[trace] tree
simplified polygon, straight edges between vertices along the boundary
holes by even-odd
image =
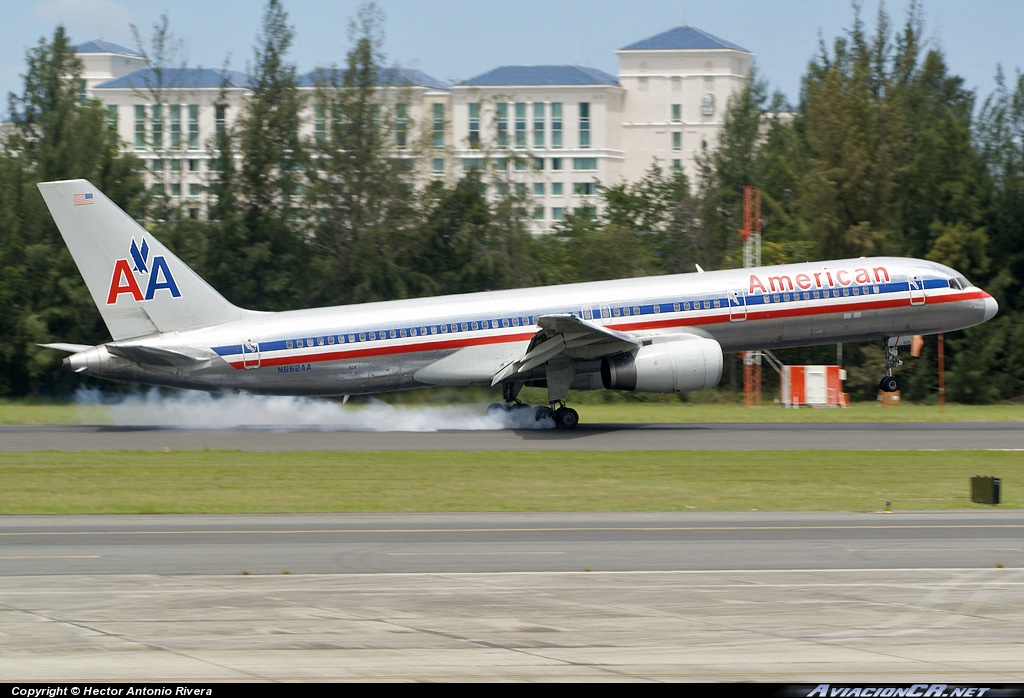
[[[90,180],[128,211],[137,211],[143,190],[135,159],[119,155],[116,133],[108,125],[108,113],[100,106],[81,97],[81,65],[62,26],[57,28],[51,41],[41,40],[28,54],[22,94],[9,94],[10,114],[14,126],[0,159],[0,216],[5,234],[0,239],[0,297],[5,305],[5,326],[0,334],[0,361],[5,373],[0,390],[16,394],[41,393],[70,388],[71,378],[59,371],[61,356],[55,352],[37,347],[39,343],[59,341],[98,343],[109,336],[35,186],[38,181],[85,178]]]
[[[363,4],[348,28],[352,47],[347,53],[345,69],[331,68],[318,70],[314,103],[315,133],[309,146],[313,155],[309,170],[309,186],[306,198],[313,243],[322,254],[328,279],[324,300],[333,303],[397,298],[428,293],[432,286],[423,274],[410,267],[412,235],[417,223],[411,170],[415,156],[425,154],[411,134],[417,132],[410,113],[409,87],[396,69],[384,69],[383,40],[383,14],[375,4]]]
[[[303,104],[299,89],[296,67],[286,59],[295,35],[279,0],[268,0],[251,67],[252,95],[240,120],[237,138],[241,161],[237,185],[233,188],[241,214],[241,225],[229,228],[231,236],[218,242],[234,249],[232,263],[215,265],[222,272],[230,269],[233,277],[245,280],[244,286],[233,291],[234,300],[243,305],[273,310],[293,308],[307,303],[316,280],[311,271],[309,250],[297,225],[300,187],[307,157],[299,135],[300,117]]]

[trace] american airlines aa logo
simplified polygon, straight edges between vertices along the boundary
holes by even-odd
[[[149,259],[150,248],[144,237],[140,246],[133,237],[129,251],[131,259],[126,258],[115,261],[106,304],[114,306],[121,294],[130,294],[135,301],[152,300],[157,291],[168,290],[173,298],[182,296],[163,255],[154,255],[151,265]],[[145,293],[141,290],[144,284],[146,288]]]

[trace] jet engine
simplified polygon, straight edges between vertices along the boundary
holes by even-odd
[[[723,354],[720,344],[712,339],[695,336],[680,340],[643,346],[636,353],[624,354],[603,359],[601,366],[601,375],[604,388],[640,392],[665,393],[687,392],[708,389],[720,382],[723,368]]]

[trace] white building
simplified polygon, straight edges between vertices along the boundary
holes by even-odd
[[[418,159],[412,170],[420,181],[435,177],[451,181],[469,168],[487,169],[498,187],[513,187],[531,200],[529,213],[536,231],[548,230],[568,213],[598,206],[598,185],[638,180],[653,163],[683,169],[693,182],[696,156],[704,141],[714,148],[729,98],[744,88],[753,56],[749,51],[686,25],[630,45],[619,51],[619,77],[581,66],[503,66],[451,86],[415,70],[382,73],[382,84],[401,86],[401,121],[418,125],[420,149],[405,128],[396,130],[396,155]],[[84,93],[108,106],[125,148],[144,160],[150,186],[181,202],[182,208],[198,218],[207,205],[206,190],[217,130],[235,123],[250,93],[250,79],[242,73],[204,69],[151,70],[137,52],[96,40],[77,48],[84,67]],[[313,138],[324,126],[324,114],[309,106],[304,133]],[[317,72],[301,77],[300,88],[315,91]]]

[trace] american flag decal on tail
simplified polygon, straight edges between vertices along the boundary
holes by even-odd
[[[73,206],[91,205],[94,201],[94,197],[93,193],[84,193],[80,194],[73,194]]]

